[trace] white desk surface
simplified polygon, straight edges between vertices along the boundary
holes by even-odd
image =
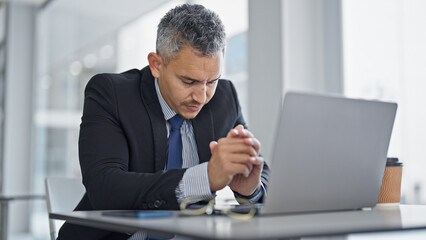
[[[246,221],[234,219],[226,216],[183,216],[176,211],[172,217],[143,219],[133,218],[104,216],[101,211],[81,211],[62,213],[50,213],[51,218],[66,220],[72,223],[115,231],[131,233],[140,230],[180,235],[193,238],[202,239],[257,239],[307,237],[341,235],[353,233],[375,232],[395,230],[426,229],[426,206],[416,205],[402,205],[398,207],[377,209],[361,211],[350,211],[306,214],[257,216],[252,219]]]

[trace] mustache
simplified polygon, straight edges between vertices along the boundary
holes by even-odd
[[[201,103],[200,103],[194,100],[190,101],[188,101],[181,103],[184,105],[189,106],[187,105],[192,106],[200,106],[203,104]]]

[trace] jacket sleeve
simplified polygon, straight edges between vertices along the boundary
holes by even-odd
[[[83,113],[79,139],[79,156],[83,179],[83,183],[86,188],[87,195],[94,210],[105,209],[177,209],[178,205],[175,194],[175,190],[186,169],[179,169],[149,173],[129,172],[129,144],[120,122],[114,85],[108,75],[97,75],[91,79],[86,87]]]

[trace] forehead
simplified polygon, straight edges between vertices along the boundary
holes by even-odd
[[[180,75],[184,75],[195,79],[204,80],[208,80],[217,78],[221,74],[223,61],[223,54],[221,51],[211,56],[206,56],[201,54],[196,50],[190,47],[183,47],[177,54],[169,63],[167,67],[172,69],[176,74]]]

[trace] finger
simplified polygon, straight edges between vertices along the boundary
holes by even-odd
[[[242,125],[239,125],[233,129],[238,131],[238,135],[234,135],[242,138],[250,138],[254,137],[254,134],[252,133],[248,130],[243,128]]]
[[[254,165],[250,163],[250,161],[248,157],[246,155],[245,157],[239,156],[241,157],[240,161],[236,161],[231,163],[228,167],[231,171],[239,168],[238,166],[242,165],[246,167],[249,171],[250,173],[254,166]],[[235,175],[235,171],[233,171],[234,173]]]
[[[245,138],[254,137],[254,136],[251,132],[246,129],[242,129],[240,132],[239,136],[240,134],[240,138],[241,137]]]
[[[247,167],[249,171],[249,173],[246,177],[250,174],[253,168],[253,165],[251,164],[246,164]]]
[[[256,165],[262,165],[264,164],[264,160],[263,157],[250,157],[249,160],[251,164]]]
[[[233,128],[237,130],[240,131],[244,130],[244,126],[241,124],[239,124],[235,127]]]
[[[233,137],[237,137],[236,136],[244,138],[249,137],[253,137],[251,133],[247,130],[246,130],[242,124],[240,124],[236,126],[233,130],[234,130],[238,131],[238,135],[232,135]]]
[[[227,166],[224,168],[231,168],[230,166],[233,164],[248,164],[252,165],[251,161],[253,161],[249,155],[241,153],[231,153],[233,154],[228,154],[224,156],[222,156],[222,164]]]
[[[222,152],[233,153],[242,153],[246,154],[250,156],[257,156],[258,154],[255,149],[255,148],[251,146],[244,143],[244,141],[234,142],[230,141],[225,144],[220,145],[220,150],[218,150]]]
[[[257,155],[259,154],[261,145],[258,139],[254,138],[224,138],[223,140],[222,138],[222,143],[225,144],[229,145],[234,144],[239,144],[242,142],[246,145],[252,147],[256,153],[255,155]]]
[[[236,144],[240,144],[244,145],[251,146],[251,145],[245,143],[245,139],[244,138],[234,137],[224,137],[226,138],[222,138],[217,141],[219,145],[225,145]]]
[[[228,137],[252,137],[248,134],[251,134],[245,130],[243,125],[241,124],[240,124],[238,125],[231,130],[229,134],[228,132]],[[232,131],[234,132],[231,132]]]
[[[215,148],[218,143],[215,141],[211,141],[209,145],[210,151],[211,149],[211,153],[212,155]]]
[[[249,146],[252,146],[259,155],[261,145],[259,140],[255,138],[246,138],[245,140],[244,138],[244,143]]]
[[[227,137],[238,137],[240,133],[237,129],[232,129],[228,132]]]
[[[250,174],[252,168],[253,168],[251,164],[245,164],[242,163],[238,164],[233,164],[231,168],[232,169],[230,169],[234,176],[238,174],[242,174],[245,176],[243,177],[248,177]]]

